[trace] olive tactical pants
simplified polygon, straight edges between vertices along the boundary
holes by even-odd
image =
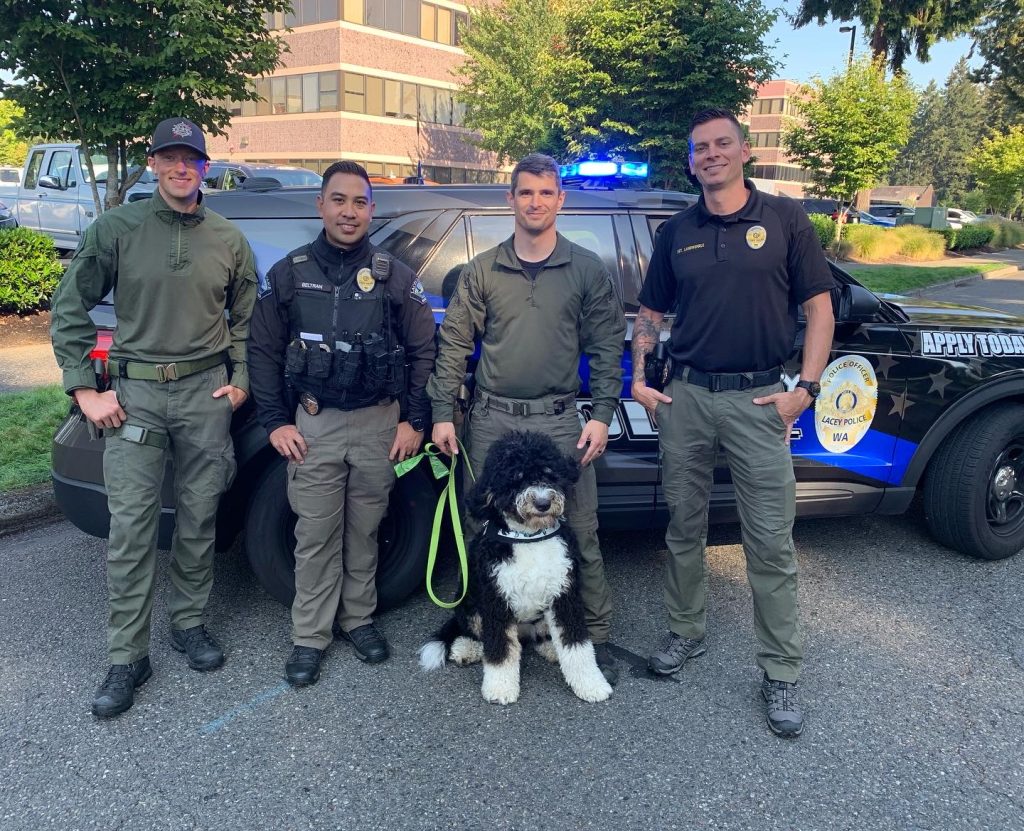
[[[386,512],[395,478],[393,463],[387,458],[397,432],[399,405],[394,402],[347,411],[327,407],[312,417],[299,407],[295,423],[308,447],[303,464],[288,463],[288,499],[298,518],[296,526],[295,574],[296,592],[292,607],[293,644],[324,650],[333,641],[332,626],[335,619],[346,632],[371,622],[377,603],[375,579],[378,559],[378,528]]]
[[[755,405],[751,399],[782,391],[781,383],[744,391],[711,391],[676,379],[664,390],[673,402],[657,406],[660,445],[663,458],[664,488],[671,520],[665,537],[669,554],[665,598],[670,630],[685,638],[703,638],[706,624],[706,576],[704,556],[707,535],[709,498],[717,449],[725,451],[735,490],[749,581],[753,596],[755,633],[760,644],[756,662],[773,679],[795,683],[801,669],[803,640],[798,618],[797,584],[798,572],[792,530],[795,511],[795,481],[791,455],[784,441],[784,425],[775,405]]]
[[[161,506],[160,494],[169,452],[175,471],[176,524],[171,549],[170,579],[172,587],[169,602],[171,629],[186,629],[200,624],[212,585],[216,518],[219,500],[235,476],[235,458],[230,433],[232,406],[227,396],[213,398],[211,393],[228,382],[226,368],[220,366],[168,383],[114,377],[113,384],[129,424],[151,429],[168,437],[168,449],[132,442],[115,435],[106,437],[103,466],[111,519],[107,563],[109,601],[108,640],[110,661],[114,664],[131,663],[148,654],[156,561],[156,543]]]
[[[579,479],[571,491],[567,504],[568,523],[577,537],[581,552],[581,590],[588,630],[594,643],[606,643],[610,636],[612,607],[598,537],[597,509],[598,505],[596,476],[593,463],[581,468]],[[576,448],[582,428],[576,408],[570,404],[562,414],[511,415],[477,400],[473,405],[467,420],[466,445],[472,470],[478,477],[483,470],[487,453],[493,443],[510,431],[536,431],[548,435],[564,453],[578,460],[585,451]],[[468,527],[467,534],[476,529]]]

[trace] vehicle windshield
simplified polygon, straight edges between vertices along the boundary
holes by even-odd
[[[319,174],[309,170],[301,169],[268,169],[253,172],[253,177],[267,177],[275,179],[284,187],[320,187],[322,183],[322,178]]]

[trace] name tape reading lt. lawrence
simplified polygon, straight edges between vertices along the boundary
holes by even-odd
[[[920,337],[920,353],[924,356],[959,357],[1024,356],[1024,335],[980,332],[922,331]]]

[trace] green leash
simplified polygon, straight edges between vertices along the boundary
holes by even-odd
[[[440,495],[435,511],[428,556],[426,575],[426,586],[428,595],[435,604],[446,609],[452,609],[459,605],[465,597],[468,587],[468,564],[461,521],[457,505],[455,473],[459,455],[452,455],[449,468],[441,459],[442,452],[434,443],[428,442],[421,453],[395,465],[396,475],[400,477],[414,468],[426,457],[429,461],[435,479],[449,478]],[[441,527],[446,505],[450,513],[459,562],[462,591],[458,599],[451,602],[442,601],[435,595],[432,584]],[[466,456],[466,466],[471,478],[476,481],[463,444],[458,440],[458,446]]]

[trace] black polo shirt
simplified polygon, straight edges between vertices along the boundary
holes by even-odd
[[[834,282],[815,229],[797,200],[762,194],[748,181],[749,199],[741,210],[729,216],[716,216],[707,211],[703,195],[696,205],[677,214],[662,226],[639,298],[641,304],[655,311],[677,314],[671,330],[670,353],[675,362],[707,372],[763,371],[782,365],[794,348],[798,307],[808,299],[833,288]]]

